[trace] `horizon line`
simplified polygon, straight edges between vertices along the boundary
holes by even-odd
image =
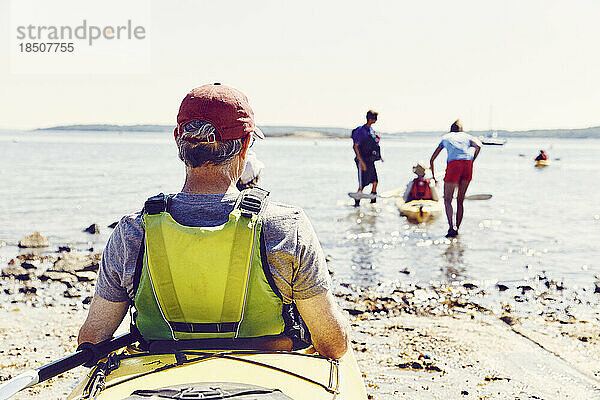
[[[147,123],[127,123],[123,124],[119,123],[73,123],[69,124],[58,124],[46,127],[40,127],[28,129],[26,128],[20,128],[0,127],[0,130],[34,131],[45,130],[62,130],[61,128],[78,127],[76,126],[87,127],[97,126],[130,127],[146,126],[157,127],[163,127],[166,129],[174,128],[177,124]],[[600,128],[600,124],[596,125],[590,125],[583,127],[571,127],[545,128],[523,129],[472,129],[465,132],[489,132],[493,131],[514,133],[519,132],[546,131],[576,131],[587,130],[596,128]],[[259,127],[278,128],[294,128],[321,129],[350,130],[355,129],[341,126],[298,125],[290,124],[260,124]],[[402,131],[398,130],[390,131],[379,131],[380,133],[389,134],[429,133],[447,132],[446,130],[424,129],[415,129]]]

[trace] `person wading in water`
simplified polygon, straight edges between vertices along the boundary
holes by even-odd
[[[375,161],[382,161],[379,145],[380,138],[373,129],[372,125],[377,122],[378,113],[369,109],[366,115],[367,123],[352,130],[353,149],[355,154],[355,161],[358,172],[358,193],[362,192],[365,186],[372,184],[371,193],[373,197],[370,202],[375,203],[376,199],[378,180],[377,172],[375,166]],[[360,199],[355,199],[355,207],[360,206]]]
[[[474,137],[464,132],[458,119],[451,126],[449,133],[443,136],[440,143],[433,153],[430,160],[430,167],[433,179],[437,183],[434,170],[434,161],[443,149],[447,149],[447,165],[444,180],[444,199],[445,207],[449,228],[446,237],[456,237],[462,221],[464,210],[463,203],[467,189],[472,178],[473,164],[481,149],[481,143]],[[453,213],[452,200],[457,189],[458,189],[457,200],[456,224],[453,223]],[[474,151],[470,149],[474,147]]]

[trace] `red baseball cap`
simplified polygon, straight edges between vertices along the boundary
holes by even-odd
[[[264,140],[264,135],[254,123],[254,114],[245,95],[234,88],[217,83],[200,86],[190,91],[182,101],[177,118],[177,130],[182,133],[184,125],[195,120],[200,120],[208,122],[214,126],[216,131],[215,140],[222,141],[240,139],[252,133]]]

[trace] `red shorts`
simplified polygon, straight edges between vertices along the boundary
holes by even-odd
[[[444,179],[444,182],[457,184],[464,181],[470,182],[472,178],[473,161],[469,160],[454,160],[447,163],[446,171]]]

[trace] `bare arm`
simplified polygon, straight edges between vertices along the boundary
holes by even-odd
[[[355,154],[359,164],[359,166],[364,172],[366,169],[366,165],[360,154],[359,149],[359,144],[355,142],[354,141],[353,147]]]
[[[83,325],[80,329],[78,337],[78,343],[88,342],[97,343],[107,339],[110,339],[122,321],[128,309],[128,302],[110,302],[95,294],[92,300],[88,315]]]
[[[440,144],[435,150],[432,155],[430,159],[430,167],[432,175],[432,179],[433,178],[436,183],[437,181],[435,177],[434,166],[434,162],[438,155],[439,155],[443,148],[444,147]]]
[[[327,291],[311,298],[304,300],[295,300],[297,307],[311,334],[313,345],[318,352],[322,355],[330,358],[337,359],[341,358],[346,352],[348,347],[348,328],[346,320],[341,314],[330,291]]]
[[[481,149],[481,145],[476,141],[471,139],[470,146],[475,148],[475,152],[474,154],[473,161],[475,161],[475,160],[479,154],[479,153]]]

